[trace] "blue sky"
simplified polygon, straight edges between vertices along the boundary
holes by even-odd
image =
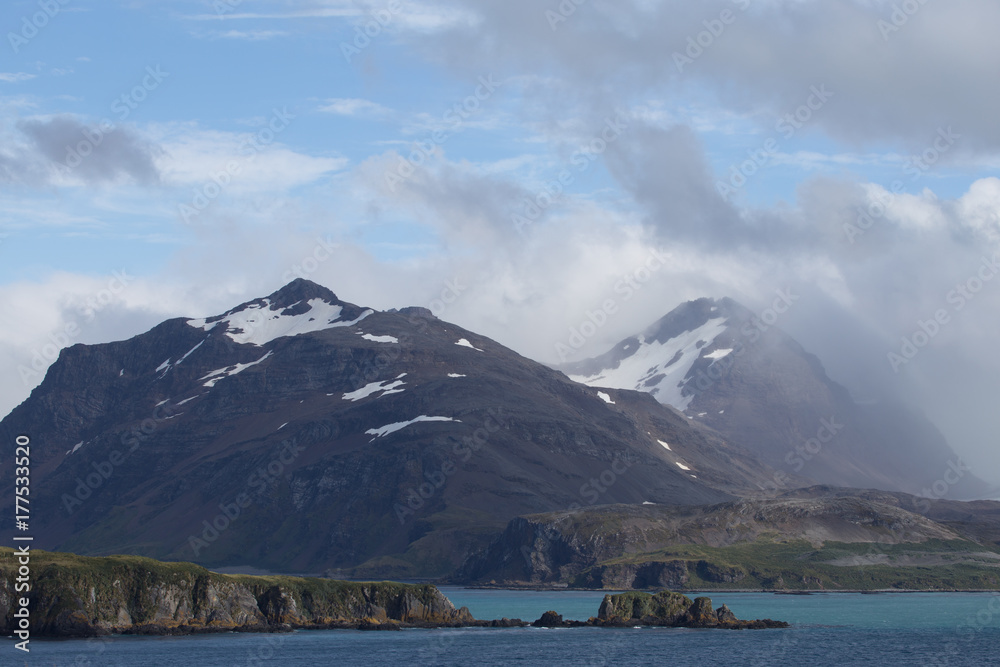
[[[324,246],[338,249],[307,274],[348,300],[380,308],[432,304],[451,279],[467,287],[441,316],[482,332],[534,358],[549,362],[572,328],[654,249],[674,258],[579,353],[597,354],[688,298],[730,295],[758,308],[779,288],[798,288],[810,301],[784,324],[860,397],[900,386],[970,452],[979,452],[981,435],[1000,425],[987,405],[1000,354],[994,352],[1000,290],[988,291],[899,374],[886,363],[887,354],[999,245],[1000,96],[995,86],[997,6],[981,0],[929,3],[903,16],[882,0],[586,1],[553,24],[558,1],[229,0],[228,6],[207,0],[16,0],[0,10],[0,302],[17,316],[0,327],[1,413],[23,399],[41,376],[23,380],[18,371],[122,270],[133,278],[71,342],[98,342],[135,335],[169,316],[208,316],[278,288],[293,269]],[[862,235],[848,232],[861,212],[884,200],[889,206]],[[72,170],[60,165],[80,143],[88,154]],[[392,181],[407,158],[421,163],[408,178]],[[853,331],[848,347],[829,331]],[[535,202],[538,217],[517,228]],[[679,68],[678,54],[698,54]]]

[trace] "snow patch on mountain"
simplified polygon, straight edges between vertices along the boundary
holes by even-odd
[[[467,339],[463,338],[455,343],[456,345],[466,347],[482,352],[484,350],[474,347]]]
[[[343,310],[343,306],[331,304],[319,298],[308,300],[309,310],[303,313],[294,315],[281,315],[287,308],[271,306],[269,299],[263,299],[261,304],[252,304],[239,311],[228,314],[220,321],[208,324],[205,319],[192,319],[187,322],[190,326],[209,331],[219,324],[226,324],[226,333],[234,342],[262,346],[279,338],[300,335],[337,327],[353,326],[372,314],[373,310],[365,310],[356,320],[346,321],[340,319]]]
[[[354,391],[343,394],[343,400],[358,401],[377,393],[382,392],[382,397],[390,394],[402,392],[406,390],[398,389],[406,384],[398,379],[387,385],[387,381],[374,382]]]
[[[179,365],[193,353],[203,345],[205,341],[203,340],[196,345],[180,358],[174,365]]]
[[[669,451],[673,451],[672,450],[669,444],[661,440],[656,441]]]
[[[379,343],[390,343],[395,344],[399,342],[397,338],[393,336],[387,335],[382,336],[378,336],[366,333],[362,335],[363,339]]]
[[[447,376],[450,378],[462,378],[467,377],[466,375],[454,373],[449,373]]]
[[[683,333],[664,342],[646,340],[644,336],[639,337],[639,346],[632,354],[621,360],[617,367],[605,369],[591,376],[578,375],[570,376],[572,380],[591,386],[638,390],[650,393],[661,403],[668,404],[681,411],[686,410],[694,396],[682,394],[683,383],[691,369],[701,355],[701,351],[726,330],[726,318],[710,319],[700,327]]]
[[[728,349],[718,349],[710,353],[704,355],[706,359],[710,359],[714,361],[723,358],[733,352],[732,348]]]
[[[597,391],[597,395],[600,399],[609,404],[613,405],[616,403],[611,399],[610,395],[605,392]]]
[[[675,464],[680,468],[685,471],[689,471],[692,469],[691,468],[680,462],[675,462]]]
[[[251,367],[261,363],[273,354],[270,350],[266,354],[256,361],[244,364],[240,363],[212,371],[198,380],[208,380],[202,385],[211,388],[221,380],[238,374]]]
[[[437,416],[429,416],[423,415],[408,421],[394,423],[375,429],[370,429],[366,431],[366,435],[374,435],[373,441],[377,438],[396,432],[416,423],[423,422],[457,422],[461,421],[452,418]]]

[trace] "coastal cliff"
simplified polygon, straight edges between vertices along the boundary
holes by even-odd
[[[34,550],[30,551],[30,591],[18,590],[18,561],[12,549],[0,547],[0,631],[9,636],[19,627],[15,615],[20,597],[27,597],[30,616],[28,630],[35,637],[84,637],[112,634],[193,634],[213,632],[279,632],[297,629],[397,630],[406,627],[522,627],[529,624],[519,619],[476,620],[465,606],[458,610],[434,585],[385,582],[349,582],[318,578],[218,574],[191,563],[167,563],[134,556],[87,557]],[[586,621],[565,621],[553,610],[531,624],[537,627],[622,626],[646,625],[650,626],[747,629],[788,627],[777,621],[741,621],[725,605],[714,611],[709,597],[691,598],[664,590],[654,595],[636,592],[605,596],[597,615]]]
[[[190,563],[167,563],[136,556],[114,556],[98,558],[31,550],[31,592],[15,591],[17,563],[12,549],[0,549],[0,621],[4,635],[13,633],[16,597],[28,596],[33,636],[76,637],[114,633],[149,634],[182,634],[219,631],[268,631],[301,628],[331,628],[394,629],[401,626],[429,627],[463,625],[476,622],[466,608],[458,609],[434,586],[385,582],[364,583],[284,576],[222,575]]]

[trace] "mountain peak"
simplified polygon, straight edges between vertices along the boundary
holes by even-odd
[[[332,305],[341,304],[336,294],[326,287],[307,279],[297,278],[271,294],[266,298],[274,308],[288,308],[297,303],[309,301],[313,299],[319,299]]]
[[[266,297],[244,303],[222,315],[206,319],[187,320],[190,326],[210,331],[223,324],[221,330],[235,342],[264,345],[278,338],[315,332],[330,328],[353,326],[374,312],[339,300],[331,290],[311,281],[299,278]]]
[[[738,302],[728,297],[717,299],[704,297],[682,304],[648,327],[643,333],[646,340],[665,342],[685,332],[694,330],[712,320],[723,319],[730,325],[747,320],[752,317],[752,313]]]

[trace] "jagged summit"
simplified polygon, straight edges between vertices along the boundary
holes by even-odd
[[[280,307],[289,307],[298,302],[319,299],[331,304],[337,304],[341,303],[336,294],[328,288],[310,280],[302,278],[297,278],[266,297],[274,305]]]

